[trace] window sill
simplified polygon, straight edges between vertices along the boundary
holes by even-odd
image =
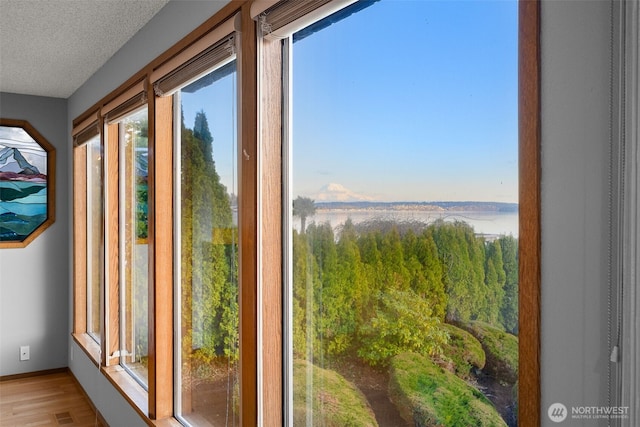
[[[117,390],[142,418],[149,426],[162,427],[185,427],[174,418],[170,417],[158,420],[151,420],[148,415],[148,392],[139,384],[119,365],[102,367],[101,371]],[[96,367],[102,366],[101,359],[101,346],[86,333],[73,333],[72,336],[74,340],[85,353]]]
[[[148,392],[137,382],[118,364],[113,366],[103,367],[102,371],[105,376],[113,385],[133,408],[149,426],[164,427],[185,427],[174,418],[170,417],[158,420],[153,420],[149,418],[148,402],[149,398]]]
[[[82,350],[86,353],[89,358],[94,364],[97,367],[101,365],[101,349],[99,344],[90,336],[86,333],[71,333],[74,340]]]
[[[152,425],[158,427],[184,427],[184,425],[179,422],[174,418],[170,417],[171,418],[167,418],[160,420],[151,421]]]

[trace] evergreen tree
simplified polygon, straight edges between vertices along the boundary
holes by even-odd
[[[405,265],[403,247],[397,227],[393,227],[392,229],[384,234],[379,245],[382,263],[382,275],[380,279],[382,282],[382,287],[386,289],[390,288],[402,290],[408,290],[410,285],[410,277],[409,272]]]
[[[372,231],[358,237],[358,245],[360,252],[361,259],[363,263],[364,272],[367,283],[371,293],[374,293],[382,288],[382,282],[380,278],[382,274],[382,256],[378,248],[377,237],[378,233]],[[373,304],[368,304],[363,307],[365,317],[369,317],[373,308]],[[372,302],[370,298],[368,302]]]
[[[508,271],[514,259],[506,257],[503,262],[503,240],[488,243],[475,235],[472,227],[463,222],[449,223],[439,221],[423,229],[418,236],[414,231],[415,227],[401,227],[391,222],[370,223],[356,228],[351,220],[346,220],[337,239],[330,224],[310,224],[305,233],[293,231],[293,333],[294,355],[325,366],[331,365],[334,357],[345,355],[357,355],[371,365],[385,364],[388,358],[402,351],[414,351],[429,355],[437,354],[447,338],[437,325],[444,320],[465,322],[476,319],[499,325],[503,319]]]
[[[422,267],[424,282],[424,287],[417,287],[413,289],[420,294],[433,305],[433,315],[444,321],[448,300],[448,296],[445,289],[445,284],[443,280],[443,274],[442,265],[438,258],[438,249],[432,235],[431,230],[425,230],[418,240],[416,246],[416,256]]]
[[[212,146],[213,138],[209,129],[207,118],[205,113],[202,109],[201,111],[197,112],[195,118],[193,132],[193,136],[202,143],[202,150],[204,157],[205,162],[209,163],[213,163],[213,151]]]
[[[317,225],[312,222],[306,233],[315,262],[318,268],[319,278],[318,285],[314,287],[314,298],[318,308],[317,329],[316,331],[319,335],[319,340],[322,346],[316,349],[315,356],[322,359],[326,353],[327,347],[335,335],[333,328],[341,322],[340,313],[336,311],[336,306],[339,306],[338,276],[338,260],[334,234],[330,223]]]
[[[357,234],[352,222],[349,218],[343,226],[338,245],[339,274],[343,279],[339,285],[342,286],[344,294],[344,303],[342,307],[348,317],[344,324],[343,335],[350,334],[350,336],[346,336],[341,340],[348,341],[344,347],[345,352],[352,345],[352,341],[356,334],[358,328],[366,322],[365,313],[366,308],[370,303],[371,293],[370,286],[357,242]]]
[[[319,347],[319,334],[317,330],[317,320],[318,310],[315,296],[316,290],[319,286],[318,268],[306,235],[293,230],[293,339],[293,352],[295,357],[304,358],[310,361],[314,361],[314,355]]]
[[[424,265],[421,261],[420,257],[425,255],[422,252],[424,248],[420,243],[413,230],[409,230],[403,237],[402,241],[403,245],[403,250],[405,258],[405,266],[408,271],[410,287],[417,295],[424,299],[430,299],[427,295],[429,284],[426,276],[427,272]]]
[[[205,114],[201,111],[196,117],[195,127],[199,127],[198,134],[182,125],[181,146],[181,211],[182,233],[181,237],[182,269],[183,356],[189,357],[194,348],[197,354],[205,364],[217,356],[226,356],[234,360],[238,357],[237,342],[238,338],[237,259],[229,196],[216,171],[211,148],[211,138]]]
[[[501,322],[506,330],[511,333],[517,335],[518,331],[518,241],[512,236],[506,236],[499,239],[503,258],[503,267],[505,274],[504,294],[503,303],[501,309]]]
[[[466,231],[459,223],[452,224],[439,220],[432,224],[433,236],[438,249],[438,253],[443,269],[443,279],[448,297],[448,303],[446,313],[446,319],[450,322],[457,321],[466,322],[470,320],[475,312],[478,298],[475,292],[476,288],[473,282],[473,270],[465,237]]]
[[[480,319],[483,314],[483,309],[487,307],[490,303],[488,300],[489,297],[485,283],[485,244],[484,239],[476,236],[472,227],[463,221],[457,224],[464,235],[469,255],[469,260],[471,267],[471,276],[470,280],[471,286],[471,294],[474,301],[472,308],[472,320]]]
[[[502,252],[500,242],[497,240],[487,244],[485,268],[486,300],[484,312],[480,319],[496,327],[502,326],[501,317],[500,312],[503,304],[504,294],[504,285],[506,279],[503,264]]]

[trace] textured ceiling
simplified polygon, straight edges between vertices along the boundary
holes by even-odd
[[[161,9],[170,0],[0,0],[0,91],[22,94],[67,98],[71,95]]]

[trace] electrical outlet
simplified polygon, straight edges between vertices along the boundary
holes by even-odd
[[[20,349],[20,361],[26,361],[30,359],[30,346],[21,346]]]

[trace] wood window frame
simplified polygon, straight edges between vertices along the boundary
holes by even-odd
[[[87,206],[87,160],[88,152],[86,143],[95,136],[99,134],[101,147],[104,147],[103,133],[100,132],[101,122],[99,115],[99,110],[92,110],[84,120],[75,122],[72,130],[73,144],[72,164],[73,174],[73,276],[73,317],[72,336],[94,364],[99,366],[103,352],[100,344],[95,341],[88,333],[87,307],[88,303],[87,262],[88,249],[87,242],[87,228],[89,212]],[[101,330],[104,323],[104,289],[101,289]]]
[[[540,49],[540,0],[518,0],[518,27],[519,185],[519,368],[518,395],[518,423],[523,426],[538,426],[540,422],[540,284],[541,279],[540,258],[541,239],[540,232]],[[272,153],[282,151],[282,129],[287,125],[281,115],[282,92],[277,89],[287,75],[275,64],[282,63],[282,49],[273,45],[282,46],[279,38],[259,37],[258,42],[259,80],[260,142],[260,175],[259,187],[262,230],[262,248],[263,258],[282,266],[284,247],[279,247],[279,257],[267,257],[266,253],[276,253],[273,240],[282,236],[283,230],[269,224],[266,213],[275,212],[274,207],[282,203],[283,168],[282,159]],[[280,308],[285,297],[282,293],[282,277],[266,270],[262,267],[261,296],[264,303],[276,300]],[[267,314],[262,314],[262,336],[277,336],[281,346],[283,330],[274,335],[268,325],[275,320]],[[283,381],[273,384],[266,380],[262,390],[266,397],[271,393],[283,393]],[[270,402],[264,401],[263,414],[269,413]],[[263,358],[269,350],[266,343],[262,343]],[[284,368],[282,355],[285,349],[281,348],[278,361]],[[273,191],[275,181],[280,183],[280,191]],[[277,1],[266,2],[271,7]]]
[[[173,306],[172,209],[155,209],[155,206],[172,206],[172,150],[173,126],[171,120],[167,122],[165,118],[174,114],[171,102],[153,97],[153,88],[145,83],[144,96],[140,97],[140,91],[133,97],[124,96],[114,108],[121,109],[114,121],[105,125],[105,147],[106,157],[105,228],[109,230],[107,237],[107,270],[104,337],[101,341],[102,355],[99,364],[103,373],[107,378],[144,419],[155,424],[180,425],[170,419],[173,414]],[[148,112],[149,186],[148,195],[149,216],[148,297],[148,391],[120,367],[120,359],[117,355],[120,348],[120,228],[119,213],[120,147],[121,125],[119,120],[140,102],[130,102],[133,98],[148,99],[146,106]],[[84,336],[77,334],[73,336],[82,347]],[[167,138],[170,144],[156,142]],[[119,108],[129,102],[130,108]]]
[[[154,71],[195,43],[215,27],[239,12],[241,17],[240,53],[237,58],[239,89],[242,96],[237,118],[242,125],[239,135],[239,215],[240,391],[240,425],[282,425],[284,421],[283,334],[283,291],[282,160],[282,51],[280,43],[259,38],[256,24],[251,13],[252,0],[231,2],[75,120],[74,127],[82,124],[139,81],[149,81]],[[171,97],[165,101],[155,96],[151,85],[146,85],[149,114],[149,176],[157,182],[150,189],[150,240],[156,242],[150,250],[149,338],[149,393],[141,392],[107,356],[117,350],[119,345],[111,339],[105,342],[105,330],[110,337],[117,336],[119,319],[112,317],[117,306],[118,276],[118,235],[112,231],[108,234],[105,270],[110,278],[105,309],[108,320],[104,326],[101,349],[86,333],[86,235],[86,172],[79,168],[87,154],[77,147],[73,153],[74,231],[74,303],[73,338],[149,425],[181,425],[173,417],[173,307],[165,301],[173,301],[173,219],[171,210],[154,208],[173,204],[172,164],[173,130]],[[540,0],[519,0],[519,58],[520,254],[520,340],[519,423],[524,426],[540,425],[540,72]],[[102,137],[107,157],[105,228],[117,227],[117,164],[117,134],[107,126],[106,135]]]
[[[540,426],[541,397],[540,392],[540,327],[541,239],[541,149],[540,53],[540,0],[519,0],[518,78],[519,82],[519,210],[520,214],[519,225],[519,359],[518,412],[519,426]]]
[[[240,11],[253,24],[248,11],[248,1],[232,1],[191,33],[73,121],[74,140],[96,115],[105,122],[102,140],[107,159],[105,165],[105,229],[109,230],[106,238],[105,263],[106,279],[102,338],[99,346],[87,333],[86,258],[87,254],[86,149],[79,145],[74,147],[73,159],[74,223],[74,300],[72,336],[74,340],[105,376],[149,425],[176,426],[182,425],[174,418],[173,313],[173,275],[174,261],[173,210],[163,208],[173,205],[173,97],[156,97],[149,81],[157,70],[196,45],[218,26]],[[149,181],[149,383],[147,392],[119,366],[118,358],[109,357],[119,351],[119,204],[119,120],[131,110],[143,103],[148,107]],[[240,300],[246,308],[241,321],[241,346],[247,350],[241,356],[240,369],[246,378],[254,378],[241,384],[241,425],[253,425],[257,420],[257,366],[255,285],[241,288]],[[247,249],[241,254],[239,275],[248,283],[255,283],[257,254],[255,249],[257,222],[255,171],[257,163],[255,156],[246,154],[256,152],[256,139],[243,126],[241,137],[247,143],[241,147],[247,160],[242,166],[242,182],[247,183],[239,190],[254,202],[240,202],[243,207],[240,241]],[[238,73],[242,76],[239,89],[254,87],[248,96],[255,100],[255,62],[238,59]],[[249,28],[242,38],[242,48],[255,52],[255,38]],[[240,113],[251,120],[251,110],[256,111],[256,101],[244,103]]]

